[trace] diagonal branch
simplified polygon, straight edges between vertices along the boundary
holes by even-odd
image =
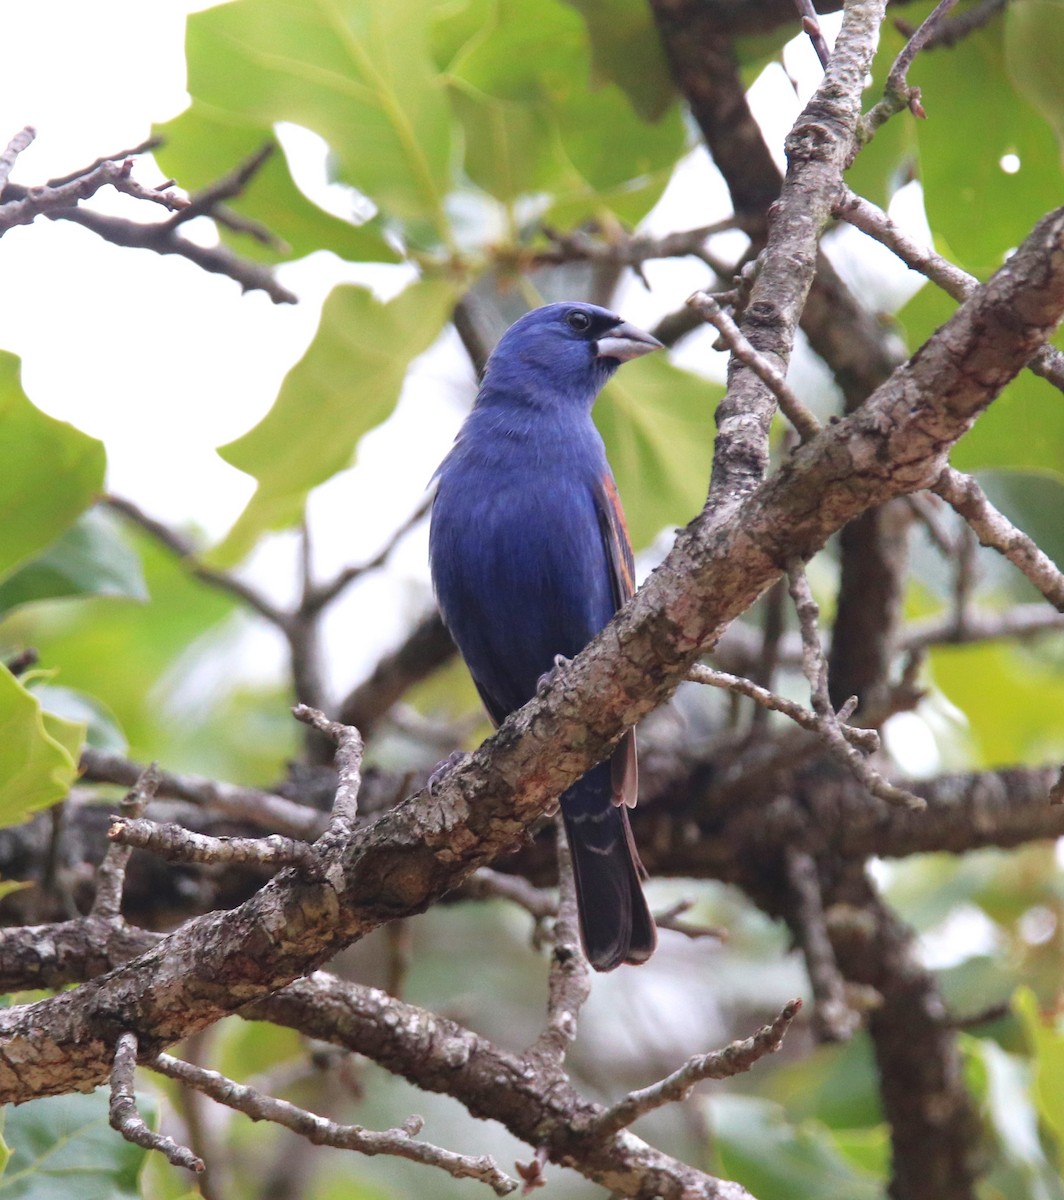
[[[976,480],[951,468],[946,468],[933,486],[934,492],[944,500],[966,521],[983,545],[997,550],[1018,568],[1058,611],[1064,613],[1064,575],[1030,537],[1014,526],[989,500]]]
[[[781,564],[796,553],[811,554],[839,527],[869,505],[927,486],[939,476],[947,450],[1040,345],[1064,313],[1064,209],[1045,217],[1007,263],[860,410],[826,428],[739,505],[707,510],[682,532],[664,564],[564,674],[501,726],[495,735],[444,779],[436,796],[418,795],[357,831],[336,856],[326,881],[283,874],[238,909],[189,921],[141,958],[77,990],[0,1012],[0,1101],[98,1084],[111,1070],[100,1028],[111,1029],[118,1011],[131,1023],[147,1055],[292,981],[380,924],[427,907],[477,869],[520,842],[527,828],[550,809],[561,792],[607,754],[627,728],[669,696],[726,626],[780,576]]]
[[[138,1044],[136,1036],[130,1032],[124,1032],[118,1038],[114,1054],[109,1111],[110,1124],[124,1139],[145,1149],[159,1151],[174,1165],[201,1174],[206,1166],[191,1150],[176,1143],[172,1138],[155,1133],[146,1124],[136,1107],[134,1081]]]
[[[500,1197],[517,1190],[518,1183],[500,1171],[491,1157],[462,1155],[415,1139],[423,1124],[420,1117],[411,1117],[399,1128],[379,1132],[333,1122],[290,1103],[229,1079],[216,1072],[161,1053],[148,1064],[157,1071],[199,1091],[220,1103],[243,1113],[255,1121],[269,1121],[287,1128],[315,1144],[354,1151],[370,1156],[381,1154],[394,1156],[441,1169],[456,1179],[475,1179],[485,1183]]]
[[[693,1056],[679,1068],[657,1083],[631,1093],[607,1109],[591,1122],[587,1132],[593,1137],[606,1137],[619,1132],[647,1113],[663,1105],[684,1100],[696,1084],[705,1080],[729,1078],[749,1070],[759,1059],[778,1050],[790,1025],[802,1006],[800,998],[788,1002],[773,1021],[748,1038],[736,1041],[721,1050]]]

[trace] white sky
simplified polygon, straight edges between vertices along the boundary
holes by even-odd
[[[0,243],[0,346],[23,357],[25,390],[39,407],[106,441],[110,488],[173,524],[201,526],[213,539],[226,531],[252,491],[252,480],[222,462],[213,448],[243,433],[269,409],[282,378],[312,338],[321,301],[336,282],[366,281],[387,296],[410,278],[405,268],[351,267],[324,253],[280,269],[279,278],[302,299],[297,306],[275,306],[261,292],[243,296],[235,283],[176,258],[114,247],[76,226],[39,219],[33,226],[11,230]],[[5,66],[0,79],[0,142],[28,123],[37,128],[37,141],[18,160],[12,179],[35,184],[144,140],[152,123],[167,120],[185,108],[184,14],[211,5],[193,0],[60,0],[51,4],[8,5],[4,14]],[[311,499],[311,523],[323,574],[369,555],[416,504],[472,396],[473,378],[451,335],[417,364],[396,419],[364,440],[356,469],[329,483]],[[364,584],[330,619],[336,687],[355,680],[428,600],[424,537],[414,535],[400,550],[390,574]],[[729,212],[726,188],[703,152],[686,161],[645,226],[656,233],[713,221]],[[674,261],[648,264],[649,293],[633,279],[616,304],[627,318],[647,326],[680,303],[705,277],[697,263]],[[753,87],[752,102],[774,145],[780,145],[801,104],[782,69],[775,66]],[[845,255],[844,270],[858,270],[865,295],[873,287],[885,307],[899,304],[914,286],[885,251],[877,256],[865,241],[859,256]],[[290,539],[280,537],[257,553],[248,569],[282,598],[294,586]],[[313,138],[287,139],[297,179],[325,179]],[[722,358],[709,352],[709,333],[692,338],[676,358],[683,365],[722,376]],[[787,68],[811,89],[820,71],[803,38],[788,50]],[[801,393],[824,385],[823,369],[808,355],[796,355],[791,380]],[[100,192],[91,205],[152,220],[130,199]],[[278,664],[277,648],[262,643],[251,656],[261,664]],[[370,625],[380,633],[370,646],[343,633]],[[918,228],[922,215],[916,190],[902,206]],[[136,170],[149,186],[162,177],[149,158]]]

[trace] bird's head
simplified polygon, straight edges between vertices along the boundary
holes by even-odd
[[[534,309],[515,322],[502,337],[487,363],[481,396],[482,402],[491,403],[494,398],[556,404],[569,402],[586,409],[615,370],[624,362],[661,348],[663,343],[606,309],[586,302],[558,302]]]

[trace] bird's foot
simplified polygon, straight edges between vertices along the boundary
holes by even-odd
[[[560,654],[554,656],[553,665],[551,669],[543,674],[538,678],[536,687],[537,693],[542,692],[553,680],[559,672],[565,669],[571,664],[572,660]]]
[[[436,796],[451,772],[469,757],[469,753],[461,750],[455,750],[437,764],[430,775],[427,784],[427,788],[431,796]]]

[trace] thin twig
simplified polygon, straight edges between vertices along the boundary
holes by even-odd
[[[456,1179],[471,1178],[486,1183],[501,1197],[517,1190],[518,1183],[500,1171],[490,1156],[465,1156],[415,1139],[423,1124],[420,1117],[410,1117],[401,1127],[379,1132],[333,1122],[292,1104],[231,1080],[214,1071],[200,1067],[161,1053],[148,1064],[155,1070],[202,1092],[217,1102],[241,1112],[255,1121],[269,1121],[286,1127],[314,1144],[356,1151],[370,1156],[380,1154],[395,1156],[442,1169]]]
[[[257,827],[268,828],[296,838],[317,838],[324,827],[323,813],[264,790],[244,787],[192,774],[180,774],[157,770],[157,794],[187,801]],[[93,782],[118,784],[133,787],[144,771],[143,766],[122,756],[105,752],[91,747],[84,747],[79,765],[84,779]]]
[[[329,827],[326,836],[331,843],[345,840],[352,835],[357,816],[358,795],[361,785],[361,765],[363,750],[363,740],[358,730],[353,727],[329,720],[322,712],[300,703],[292,711],[297,720],[316,729],[332,741],[337,747],[336,762],[338,781]]]
[[[808,35],[822,67],[826,69],[830,56],[830,50],[824,37],[815,8],[810,0],[796,0],[796,5],[798,12],[802,19],[803,30]]]
[[[947,467],[933,486],[934,492],[945,500],[967,523],[983,545],[997,550],[1018,568],[1058,611],[1064,612],[1064,574],[1030,537],[1017,528],[991,503],[975,479]]]
[[[124,219],[81,207],[71,207],[47,214],[51,219],[69,221],[80,225],[115,245],[149,250],[162,256],[177,255],[210,273],[219,274],[238,282],[243,292],[261,290],[276,304],[296,304],[299,298],[276,279],[269,266],[238,257],[223,244],[207,246],[179,236],[165,223],[148,223]]]
[[[18,156],[32,143],[36,135],[35,127],[27,125],[18,133],[13,136],[0,158],[0,193],[2,193]]]
[[[913,809],[926,808],[925,801],[911,792],[891,784],[871,768],[859,752],[849,745],[841,731],[838,718],[828,696],[827,667],[818,633],[819,610],[813,597],[801,562],[793,559],[788,566],[789,590],[798,615],[803,647],[803,670],[810,685],[813,710],[820,719],[820,734],[829,750],[853,771],[870,793],[890,803]]]
[[[951,48],[978,29],[983,27],[1004,10],[1010,0],[978,0],[971,7],[942,22],[940,26],[924,43],[923,52],[940,48]],[[912,36],[913,26],[897,17],[894,22],[896,28],[905,36]]]
[[[235,837],[215,837],[197,833],[172,823],[159,823],[148,820],[123,818],[114,820],[107,835],[117,848],[136,848],[146,850],[167,861],[237,865],[250,864],[265,866],[297,866],[304,869],[312,868],[316,861],[311,844],[274,834],[263,838]]]
[[[554,927],[554,946],[551,958],[548,987],[547,1026],[528,1053],[529,1058],[545,1059],[560,1066],[570,1045],[576,1037],[579,1013],[590,994],[590,981],[588,964],[580,948],[576,886],[571,856],[560,812],[555,818],[556,845],[559,879],[559,902]]]
[[[114,918],[120,916],[125,880],[125,875],[132,846],[116,843],[109,846],[98,871],[96,894],[89,914],[105,918]],[[158,766],[153,762],[143,771],[131,790],[121,799],[120,808],[123,818],[128,821],[136,822],[155,795],[159,784]]]
[[[728,930],[720,926],[698,925],[682,921],[678,919],[691,910],[697,902],[690,898],[684,898],[653,914],[654,924],[660,929],[667,929],[681,934],[692,940],[711,938],[724,942],[729,938]]]
[[[921,103],[921,90],[908,84],[907,74],[916,56],[936,34],[946,16],[956,3],[956,0],[941,0],[938,4],[910,37],[906,45],[897,57],[888,75],[882,99],[861,119],[858,129],[858,139],[865,141],[872,137],[879,127],[897,113],[907,107],[917,118],[925,118],[926,114]]]
[[[911,269],[926,277],[959,302],[966,300],[981,285],[977,279],[929,248],[921,245],[902,231],[895,221],[875,205],[846,188],[835,209],[835,215],[865,233],[891,250]],[[1064,351],[1047,344],[1039,349],[1027,364],[1028,368],[1045,379],[1064,392]]]
[[[787,1003],[776,1018],[749,1038],[735,1041],[723,1049],[702,1055],[691,1056],[680,1068],[653,1085],[634,1091],[596,1117],[587,1128],[588,1136],[595,1138],[611,1137],[647,1113],[666,1104],[684,1100],[696,1084],[704,1080],[729,1078],[749,1070],[759,1059],[778,1050],[790,1025],[802,1006],[802,1001],[796,998]]]
[[[847,1042],[859,1026],[860,1018],[847,1004],[845,983],[837,963],[826,925],[817,862],[805,851],[791,846],[786,853],[786,872],[793,896],[794,924],[795,932],[804,957],[815,1001],[812,1022],[819,1041]]]
[[[723,310],[717,300],[707,292],[696,292],[686,301],[709,322],[717,328],[735,358],[750,368],[765,384],[777,399],[780,409],[797,431],[803,443],[819,434],[821,426],[814,416],[801,402],[787,383],[783,373],[748,341],[732,318]]]
[[[15,226],[30,224],[40,215],[67,214],[76,210],[81,201],[89,198],[106,185],[137,199],[149,201],[172,210],[182,209],[188,203],[184,198],[169,192],[162,192],[144,187],[132,178],[132,159],[120,163],[106,161],[90,173],[57,187],[42,186],[19,190],[23,193],[0,206],[0,236]]]
[[[138,1040],[134,1033],[127,1031],[120,1034],[116,1044],[111,1080],[109,1115],[110,1125],[126,1140],[145,1149],[159,1151],[174,1165],[198,1173],[204,1172],[205,1164],[191,1150],[178,1144],[171,1138],[154,1132],[147,1126],[136,1107],[134,1081],[138,1047]]]
[[[100,502],[142,529],[181,560],[193,576],[209,586],[233,595],[283,631],[287,630],[289,619],[287,614],[269,601],[256,589],[228,573],[208,566],[199,560],[196,550],[189,540],[165,524],[150,516],[131,500],[111,494],[101,496]]]
[[[748,679],[714,669],[702,664],[696,664],[689,672],[688,679],[693,682],[718,688],[748,697],[767,710],[776,711],[786,716],[803,728],[817,734],[821,733],[821,721],[817,714],[795,702],[759,686]],[[840,731],[847,741],[865,753],[876,753],[880,747],[880,739],[875,730],[846,725],[843,710],[839,711]]]
[[[365,563],[344,568],[334,579],[324,584],[307,586],[301,604],[301,610],[308,615],[315,614],[333,600],[352,582],[367,573],[383,566],[396,547],[422,520],[431,506],[432,496],[426,496],[415,510],[395,531],[378,553]]]
[[[537,252],[532,256],[531,266],[557,265],[577,261],[585,261],[603,265],[628,266],[638,269],[644,262],[659,259],[692,256],[699,258],[722,278],[729,278],[730,266],[708,252],[704,243],[714,235],[743,227],[743,222],[735,216],[730,216],[718,222],[693,229],[672,232],[662,237],[654,237],[642,234],[596,239],[582,229],[565,233],[548,228],[543,231],[551,243],[551,249]]]
[[[105,163],[127,160],[152,151],[163,144],[163,138],[156,136],[152,136],[137,145],[117,152],[99,157],[94,162],[83,168],[62,176],[52,178],[47,181],[47,187],[52,188],[61,187],[77,179],[90,174]]]
[[[216,205],[225,200],[234,198],[242,194],[251,180],[275,151],[276,143],[269,141],[218,180],[208,185],[192,195],[184,208],[170,217],[166,224],[171,230],[183,223],[202,215],[212,216]]]
[[[535,887],[521,876],[507,874],[484,866],[473,873],[453,895],[475,900],[493,899],[498,898],[510,901],[526,911],[538,922],[557,915],[558,907],[556,899],[549,891]]]

